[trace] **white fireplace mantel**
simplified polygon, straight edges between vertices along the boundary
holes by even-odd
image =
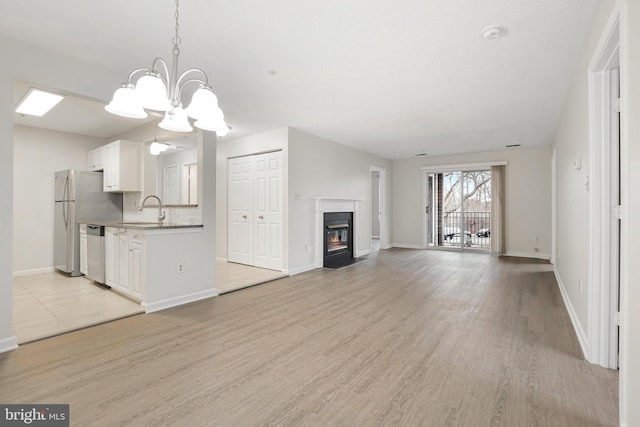
[[[358,257],[359,252],[359,228],[361,222],[359,216],[359,203],[363,201],[362,199],[332,198],[323,197],[319,198],[315,198],[316,204],[316,227],[315,250],[315,268],[323,268],[324,238],[324,213],[329,212],[353,212],[353,239],[354,257]]]

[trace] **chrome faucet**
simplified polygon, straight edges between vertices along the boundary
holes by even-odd
[[[139,207],[138,210],[141,211],[143,210],[145,202],[150,198],[155,198],[158,202],[159,206],[158,217],[158,221],[161,226],[163,224],[162,223],[165,218],[165,214],[162,209],[162,203],[159,197],[155,195],[149,195],[144,198]]]

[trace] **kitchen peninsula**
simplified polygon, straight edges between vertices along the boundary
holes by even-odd
[[[217,292],[211,283],[209,289],[203,288],[200,272],[202,267],[191,261],[198,259],[198,240],[203,231],[203,224],[189,224],[145,222],[83,221],[81,233],[88,223],[105,226],[104,241],[105,283],[115,291],[139,302],[144,310],[148,313],[206,298],[216,296]],[[86,252],[81,257],[87,258]]]

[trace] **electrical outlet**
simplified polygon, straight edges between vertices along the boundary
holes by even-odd
[[[582,283],[581,279],[578,280],[579,290],[579,294],[582,294]]]
[[[183,263],[179,263],[177,264],[177,268],[176,270],[178,274],[180,274],[184,273],[185,269],[184,270],[184,265]]]
[[[189,217],[189,223],[191,224],[195,224],[195,217]]]

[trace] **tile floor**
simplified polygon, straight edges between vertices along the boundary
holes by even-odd
[[[25,343],[133,315],[143,313],[140,304],[124,297],[83,277],[69,277],[58,272],[38,274],[14,277],[14,334],[19,344]],[[221,294],[288,276],[284,273],[238,264],[216,261],[216,280],[218,292]]]
[[[232,291],[286,277],[287,274],[277,271],[264,269],[240,264],[217,260],[216,263],[216,287],[220,295]]]
[[[39,339],[133,315],[144,312],[139,304],[126,298],[83,277],[69,277],[57,272],[14,277],[14,318],[13,329],[19,345]]]

